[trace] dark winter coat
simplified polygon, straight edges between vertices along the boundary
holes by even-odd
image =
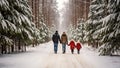
[[[74,49],[75,47],[75,43],[72,39],[72,42],[71,40],[69,44],[70,48],[70,49]]]
[[[64,44],[68,44],[67,34],[66,36],[66,34],[62,34],[61,39],[61,43]]]
[[[77,50],[80,50],[82,47],[80,43],[78,42],[76,45]]]
[[[54,43],[58,43],[60,41],[60,37],[58,33],[56,33],[52,36],[52,40]]]

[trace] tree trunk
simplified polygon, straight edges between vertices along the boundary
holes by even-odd
[[[15,41],[14,52],[18,51],[17,50],[17,39],[15,37]]]
[[[25,46],[25,52],[26,50],[26,44]]]
[[[18,43],[18,51],[22,50],[21,49],[21,42],[19,38]]]
[[[3,55],[4,52],[4,48],[2,44],[1,46],[1,52]]]
[[[11,52],[14,52],[14,45],[15,44],[11,45]]]
[[[11,46],[7,46],[8,52],[9,55],[11,52]]]
[[[6,49],[6,45],[2,45],[2,54],[6,54],[7,53]]]
[[[24,52],[24,45],[25,47],[24,43],[21,43],[21,51]]]

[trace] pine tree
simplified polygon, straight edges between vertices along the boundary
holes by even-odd
[[[75,31],[76,31],[73,25],[71,23],[68,27],[68,29],[67,33],[69,38],[68,37],[69,40],[74,39],[75,41],[75,34],[76,36]]]
[[[16,30],[16,26],[10,21],[6,18],[7,16],[5,15],[10,14],[10,6],[9,8],[10,5],[8,1],[6,0],[0,0],[0,45],[2,48],[1,52],[4,53],[6,53],[6,45],[12,45],[13,40],[9,37],[13,34],[14,34],[14,33]],[[12,33],[12,34],[11,35],[11,33]]]
[[[97,41],[97,44],[100,43],[98,44],[103,46],[100,49],[100,55],[110,55],[115,54],[118,50],[119,52],[120,47],[120,43],[119,43],[120,41],[118,40],[120,37],[120,26],[119,28],[120,22],[120,13],[119,8],[120,10],[119,4],[120,6],[120,1],[118,0],[93,0],[91,3],[89,16],[89,20],[87,21],[86,26],[87,35],[86,37],[88,38],[88,42],[92,43],[93,46]]]
[[[119,41],[120,37],[120,8],[119,4],[120,6],[120,1],[118,0],[108,0],[106,3],[108,11],[107,9],[107,14],[109,14],[102,19],[103,23],[102,26],[103,24],[102,33],[104,33],[104,35],[101,41],[105,44],[102,46],[104,46],[102,50],[101,51],[100,55],[110,55],[115,54],[118,50],[119,52],[120,46],[120,39]]]
[[[84,43],[84,38],[83,40],[85,33],[84,35],[85,27],[84,23],[85,23],[83,19],[80,19],[80,20],[77,25],[76,32],[76,41],[80,41],[80,42]]]
[[[102,1],[103,0],[93,0],[91,3],[90,7],[89,18],[87,21],[86,26],[86,33],[87,31],[86,35],[87,34],[86,38],[87,38],[88,43],[90,43],[90,45],[94,46],[92,47],[97,47],[98,45],[99,42],[100,44],[99,40],[101,39],[101,34],[99,33],[99,29],[103,28],[102,27],[101,25],[103,24],[100,22],[101,19],[104,15],[104,5]]]
[[[0,43],[1,43],[0,45],[3,46],[4,50],[5,49],[4,51],[6,52],[6,47],[7,45],[11,45],[11,47],[14,48],[14,45],[19,47],[17,48],[20,49],[21,49],[21,44],[22,46],[26,46],[26,45],[30,43],[28,42],[32,42],[34,34],[35,34],[35,26],[32,22],[31,17],[32,19],[32,14],[28,4],[27,0],[0,0]],[[15,49],[11,49],[13,50]],[[2,42],[3,41],[5,42]]]
[[[39,28],[40,34],[41,39],[40,40],[41,43],[48,41],[49,41],[49,30],[47,26],[45,26],[47,25],[43,23],[45,22],[40,22],[41,27]]]
[[[45,23],[45,20],[43,15],[40,11],[40,16],[41,16],[39,24],[41,26],[38,28],[39,32],[39,37],[41,38],[38,38],[38,42],[41,43],[43,43],[49,41],[50,34],[49,36],[50,31],[48,27]]]

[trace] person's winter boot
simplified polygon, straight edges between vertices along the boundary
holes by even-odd
[[[74,52],[71,53],[74,54]]]
[[[80,54],[79,50],[78,53],[79,54]]]
[[[63,55],[65,52],[66,51],[63,51]]]
[[[57,54],[57,51],[55,51],[55,54]]]
[[[72,55],[74,52],[72,49],[71,51]]]

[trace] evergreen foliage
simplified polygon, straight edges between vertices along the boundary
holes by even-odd
[[[7,50],[6,46],[10,45],[11,49],[12,47],[13,52],[16,45],[20,51],[22,45],[23,46],[29,45],[33,44],[36,44],[40,42],[40,39],[45,41],[47,37],[46,37],[48,34],[48,29],[45,24],[44,25],[42,21],[42,25],[41,23],[42,27],[40,27],[40,30],[36,28],[34,23],[32,21],[32,13],[28,4],[28,0],[0,0],[0,47],[2,47],[2,53],[6,52],[7,51],[6,48]]]
[[[87,41],[91,43],[93,45],[97,46],[101,46],[100,51],[100,55],[112,55],[116,53],[120,50],[120,42],[119,44],[120,40],[119,42],[120,36],[120,9],[119,4],[120,6],[120,1],[118,0],[93,0],[91,3],[90,7],[89,18],[86,24],[86,33],[87,31],[86,35],[87,33],[86,38],[88,39]]]
[[[85,24],[83,23],[85,23],[83,19],[81,19],[78,21],[77,28],[75,29],[76,33],[75,31],[76,36],[75,34],[75,40],[77,41],[81,41],[79,42],[84,43],[85,39],[84,41],[85,31]]]
[[[67,33],[69,38],[68,37],[69,40],[74,39],[76,38],[74,38],[75,34],[75,29],[73,25],[71,23],[68,27],[68,29]]]
[[[45,22],[40,22],[41,27],[39,28],[40,34],[40,38],[41,36],[40,41],[42,43],[48,41],[49,41],[49,31],[48,27],[43,23]]]
[[[103,37],[101,41],[101,42],[105,43],[102,45],[104,46],[100,54],[101,55],[110,55],[117,54],[118,51],[120,51],[120,39],[119,41],[120,37],[120,8],[119,4],[120,6],[120,1],[118,0],[109,0],[106,2],[107,12],[105,12],[109,15],[107,15],[102,19],[103,23],[102,22],[103,28],[102,29],[102,33],[106,34],[104,35],[103,36]]]

